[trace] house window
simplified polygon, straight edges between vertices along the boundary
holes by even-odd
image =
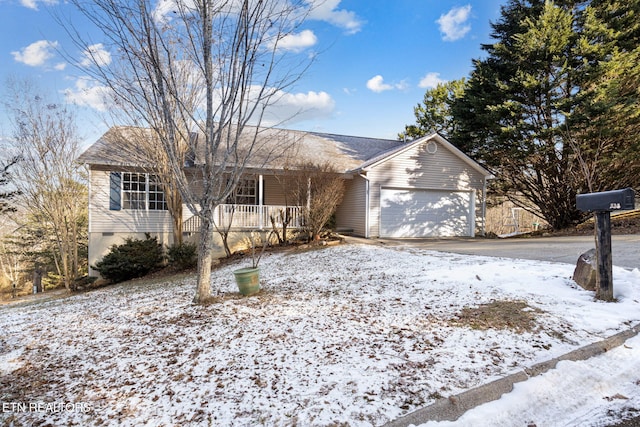
[[[246,205],[257,205],[257,184],[256,179],[250,178],[245,178],[239,180],[233,195],[230,196],[228,203]]]
[[[149,190],[148,195],[149,203],[148,210],[166,210],[168,209],[164,192],[162,186],[157,177],[153,175],[148,175],[149,183]]]
[[[165,195],[161,185],[156,176],[144,173],[136,173],[124,172],[122,175],[122,209],[141,210],[166,210],[167,207]]]
[[[146,196],[146,178],[145,174],[137,173],[123,173],[122,180],[122,189],[123,209],[145,210],[146,208],[145,204]]]

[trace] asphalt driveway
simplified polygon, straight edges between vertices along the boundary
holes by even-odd
[[[372,241],[387,245],[406,245],[445,252],[464,254],[538,260],[567,263],[575,265],[580,255],[590,249],[595,247],[595,240],[593,236],[561,236],[559,237],[513,238],[501,239],[467,238],[435,239],[376,239]],[[632,269],[636,268],[640,269],[640,235],[616,235],[612,236],[613,265]]]

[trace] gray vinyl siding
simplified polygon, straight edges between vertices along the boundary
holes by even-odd
[[[444,146],[434,141],[437,145],[437,151],[432,154],[427,151],[427,141],[423,143],[396,155],[371,167],[367,175],[370,180],[370,206],[369,229],[370,237],[379,237],[380,223],[380,191],[382,187],[395,188],[408,188],[459,191],[473,191],[482,189],[484,179],[483,175]]]
[[[263,175],[264,195],[264,205],[280,205],[282,206],[287,205],[286,201],[289,205],[293,205],[296,203],[292,200],[288,200],[284,193],[283,185],[277,180],[275,176],[269,175]]]
[[[155,233],[172,232],[171,218],[168,211],[154,211],[130,210],[126,209],[114,210],[109,210],[109,194],[110,188],[109,171],[97,170],[90,170],[90,179],[89,218],[90,218],[89,233]]]
[[[346,180],[345,194],[342,202],[336,212],[336,226],[338,230],[352,230],[353,234],[359,236],[366,236],[366,180],[360,176],[356,175],[353,179]]]
[[[91,188],[89,204],[90,214],[89,232],[100,233],[104,232],[127,233],[146,233],[172,232],[171,218],[168,211],[109,210],[109,170],[91,169],[90,174],[90,182]],[[285,205],[285,197],[282,187],[274,176],[264,175],[264,205]],[[183,209],[183,222],[193,216],[184,204]]]

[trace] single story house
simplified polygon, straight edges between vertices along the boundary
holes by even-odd
[[[245,170],[245,178],[240,181],[233,206],[221,205],[213,217],[224,222],[225,212],[234,212],[231,229],[238,231],[271,227],[269,214],[285,207],[297,214],[296,207],[286,206],[286,197],[278,176],[294,163],[331,164],[345,180],[346,188],[343,200],[336,213],[336,228],[340,231],[367,238],[404,238],[472,236],[483,231],[487,180],[492,177],[489,172],[436,133],[408,142],[392,140],[278,129],[268,129],[258,134],[270,143],[264,145],[272,157],[266,158],[258,149]],[[107,253],[112,244],[121,244],[125,237],[143,238],[146,233],[156,236],[161,243],[170,244],[173,240],[171,218],[167,210],[162,188],[150,173],[122,147],[128,143],[115,128],[110,130],[79,157],[78,161],[89,166],[89,264],[93,265]],[[183,232],[190,239],[198,230],[195,219],[188,209],[184,209]],[[274,146],[281,151],[273,157]]]

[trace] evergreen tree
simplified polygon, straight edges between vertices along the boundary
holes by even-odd
[[[19,193],[16,190],[10,191],[6,191],[0,192],[0,214],[7,212],[11,212],[16,210],[11,203],[12,199]],[[0,163],[0,187],[7,186],[10,182],[10,169],[17,161],[17,157],[6,162]]]
[[[586,216],[575,209],[575,194],[638,185],[638,97],[638,0],[618,4],[618,10],[605,1],[557,1],[516,0],[503,7],[501,20],[492,25],[495,43],[482,46],[488,54],[486,59],[476,61],[463,97],[456,99],[451,108],[457,128],[451,139],[454,144],[486,165],[497,177],[495,189],[544,219],[554,228],[559,229],[581,221]]]
[[[416,125],[405,125],[405,131],[398,135],[399,139],[414,139],[436,132],[447,138],[455,132],[456,128],[455,118],[452,114],[451,107],[455,99],[460,98],[464,92],[466,79],[460,79],[438,84],[435,88],[428,89],[425,93],[422,104],[418,104],[414,109],[414,113],[416,120]]]
[[[640,0],[620,1],[598,1],[592,2],[583,14],[582,33],[578,48],[582,54],[584,64],[578,106],[571,122],[572,140],[578,139],[575,155],[581,162],[589,191],[600,191],[616,188],[640,186],[640,112],[638,108],[640,95]]]

